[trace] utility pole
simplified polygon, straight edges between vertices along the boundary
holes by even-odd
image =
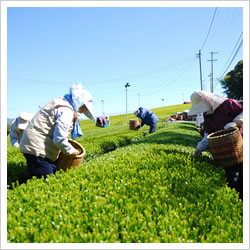
[[[213,93],[213,61],[217,61],[217,59],[213,59],[213,55],[219,52],[210,52],[211,56],[211,60],[207,60],[210,61],[211,61],[211,67],[210,82],[210,92]]]
[[[201,59],[201,50],[198,51],[200,52],[196,55],[199,57],[199,61],[200,73],[200,82],[201,90],[203,90],[202,75]]]
[[[162,100],[162,106],[164,106],[164,98],[160,99]]]
[[[129,83],[126,83],[125,87],[126,89],[126,118],[128,118],[127,109],[127,88],[130,87]]]
[[[102,104],[102,115],[104,115],[104,100],[101,100]]]
[[[138,109],[140,106],[140,93],[137,93],[138,97]]]

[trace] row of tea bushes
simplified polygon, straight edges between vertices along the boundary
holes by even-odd
[[[143,138],[143,131],[137,131],[129,130],[127,126],[115,126],[104,129],[87,130],[82,137],[75,140],[83,145],[86,150],[86,155],[83,161],[87,161],[97,156],[108,152],[116,149],[116,148],[124,146]],[[25,159],[19,148],[14,148],[11,146],[9,138],[8,139],[7,162],[7,184],[11,187],[17,181],[20,183],[24,183],[28,179],[29,175]]]
[[[95,124],[90,120],[85,120],[80,122],[83,133],[83,137],[76,140],[86,148],[86,155],[83,161],[87,161],[94,158],[99,155],[106,153],[120,147],[127,145],[143,138],[148,132],[148,128],[149,127],[145,126],[139,131],[128,130],[129,126],[128,121],[125,117],[125,115],[120,115],[111,117],[112,125],[104,129],[95,127]],[[7,165],[8,170],[7,177],[7,183],[10,188],[17,181],[20,183],[25,183],[29,175],[25,159],[19,149],[13,148],[11,146],[9,137],[8,136]],[[167,118],[175,109],[177,111],[186,109],[186,105],[176,105],[167,107],[155,109],[154,111],[160,118],[158,128],[165,127]],[[129,119],[133,119],[135,118],[133,114],[129,114]]]
[[[86,131],[82,136],[76,140],[83,145],[86,150],[86,155],[85,160],[91,159],[97,156],[114,150],[120,147],[122,147],[132,143],[143,138],[145,133],[145,128],[139,131],[129,130],[127,125],[119,126],[111,126],[104,129],[102,128],[98,128],[94,130]]]
[[[12,190],[8,190],[8,201],[7,205],[8,213],[8,242],[66,242],[70,243],[113,242],[134,242],[138,243],[155,242],[214,242],[237,243],[243,241],[243,217],[242,204],[236,192],[227,187],[223,170],[215,166],[209,156],[193,158],[193,145],[198,138],[194,126],[187,124],[175,124],[146,137],[135,144],[126,146],[86,162],[83,166],[39,180],[35,179],[29,180],[27,184],[16,187]],[[174,135],[179,132],[179,137]]]

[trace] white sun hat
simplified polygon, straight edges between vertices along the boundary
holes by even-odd
[[[93,98],[90,92],[86,89],[85,89],[81,83],[76,83],[78,84],[74,84],[70,89],[70,94],[73,102],[77,111],[80,110],[78,109],[84,105],[85,105],[87,109],[83,112],[85,116],[86,116],[94,121],[95,121],[95,119],[93,113]]]
[[[209,92],[203,91],[195,91],[190,97],[192,104],[192,106],[189,111],[188,115],[193,115],[206,112],[210,110],[214,111],[215,110],[219,107],[219,105],[225,101],[226,99],[225,97],[219,96],[215,94]]]
[[[29,122],[33,117],[33,114],[25,112],[21,112],[18,117],[17,122],[17,128],[23,130],[25,130]]]

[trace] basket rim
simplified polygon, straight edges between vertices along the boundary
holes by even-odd
[[[82,150],[83,152],[81,154],[77,155],[68,155],[68,157],[75,158],[73,159],[82,158],[86,153],[86,151],[84,147],[79,143],[72,139],[69,139],[69,142],[73,143],[74,145],[74,143],[78,145]]]
[[[212,133],[207,136],[207,139],[212,140],[225,137],[231,135],[232,135],[238,132],[240,130],[238,129],[240,128],[236,127],[231,128],[233,129],[233,131],[222,135],[216,136],[215,135],[221,132],[226,131],[226,129],[220,130]]]

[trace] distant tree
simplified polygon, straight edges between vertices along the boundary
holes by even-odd
[[[226,96],[229,98],[241,100],[243,99],[243,60],[240,60],[232,71],[228,72],[224,79],[222,80],[221,81],[222,86],[225,90],[224,93],[228,95]]]
[[[11,128],[10,124],[7,123],[7,137],[9,135],[10,131],[10,126]]]

